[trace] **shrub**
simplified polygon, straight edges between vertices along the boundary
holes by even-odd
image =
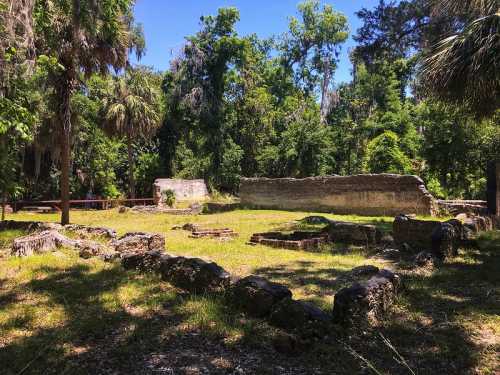
[[[174,207],[172,206],[174,205],[176,200],[174,191],[170,189],[168,189],[162,192],[162,199],[165,204],[170,207]]]

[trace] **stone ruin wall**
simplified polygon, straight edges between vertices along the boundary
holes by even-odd
[[[159,204],[161,201],[162,191],[171,190],[175,193],[176,200],[180,201],[185,200],[202,200],[208,198],[208,191],[204,180],[200,179],[193,180],[175,179],[156,179],[153,187],[155,204]]]
[[[382,174],[360,174],[362,175],[342,176],[310,177],[301,179],[287,178],[270,179],[266,178],[242,178],[240,184],[241,205],[259,208],[329,212],[340,214],[375,215],[385,215],[392,216],[400,214],[436,215],[435,201],[419,177],[410,175]]]

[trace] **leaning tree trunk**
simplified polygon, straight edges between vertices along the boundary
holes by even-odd
[[[134,167],[133,151],[132,144],[132,139],[130,134],[128,134],[127,137],[128,158],[129,168],[129,193],[130,199],[135,199],[135,188]]]

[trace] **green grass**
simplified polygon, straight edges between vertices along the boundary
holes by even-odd
[[[109,264],[96,259],[82,260],[74,251],[68,250],[25,258],[4,257],[0,259],[0,361],[2,374],[18,374],[161,373],[158,369],[171,366],[179,373],[190,373],[184,367],[199,364],[214,373],[226,373],[240,363],[249,373],[262,374],[280,373],[274,368],[279,365],[292,373],[360,373],[362,366],[361,355],[383,374],[409,374],[408,368],[392,358],[394,354],[381,337],[387,338],[407,361],[409,366],[419,374],[449,373],[453,374],[474,373],[493,374],[498,365],[499,306],[500,233],[494,232],[479,239],[481,250],[463,249],[459,256],[433,272],[406,272],[406,291],[397,303],[393,318],[372,332],[356,332],[347,337],[332,329],[327,340],[309,343],[310,349],[300,358],[289,358],[276,354],[270,343],[278,331],[263,321],[249,318],[228,306],[223,295],[189,295],[172,287],[155,276],[123,271],[117,263]],[[130,231],[160,232],[166,235],[166,251],[173,254],[195,256],[213,260],[235,275],[258,274],[288,285],[296,298],[310,300],[330,312],[337,285],[335,279],[357,265],[378,263],[357,248],[314,253],[245,245],[252,233],[277,229],[295,229],[296,221],[312,213],[244,210],[211,215],[189,216],[153,215],[133,213],[119,214],[113,211],[73,211],[71,218],[76,223],[115,228],[120,234]],[[171,230],[172,226],[188,222],[197,223],[210,228],[230,227],[239,233],[239,237],[228,243],[215,239],[190,239],[187,231]],[[330,218],[375,224],[385,230],[390,228],[392,218],[324,215]],[[8,219],[58,221],[58,215],[14,214]],[[20,232],[0,232],[0,247],[6,247]]]

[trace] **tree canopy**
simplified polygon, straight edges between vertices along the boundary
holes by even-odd
[[[90,193],[100,197],[151,196],[152,181],[157,177],[205,178],[211,189],[237,193],[240,176],[301,177],[332,174],[381,173],[410,173],[420,175],[437,197],[483,198],[486,161],[500,158],[498,47],[498,12],[494,1],[381,1],[372,9],[360,9],[357,15],[361,21],[360,29],[348,31],[348,19],[333,6],[314,0],[303,1],[289,20],[286,31],[265,40],[254,34],[240,35],[236,28],[241,16],[237,8],[220,8],[216,14],[201,17],[198,31],[189,36],[164,73],[153,68],[130,64],[129,54],[143,55],[146,47],[140,26],[133,21],[133,0],[42,0],[22,1],[22,28],[9,10],[21,3],[0,0],[1,43],[0,63],[0,189],[4,200],[20,198],[35,199],[63,197],[63,222],[69,221],[67,203],[70,197],[82,198]],[[349,54],[352,65],[352,80],[338,83],[335,77],[339,55],[351,31],[356,44]]]

